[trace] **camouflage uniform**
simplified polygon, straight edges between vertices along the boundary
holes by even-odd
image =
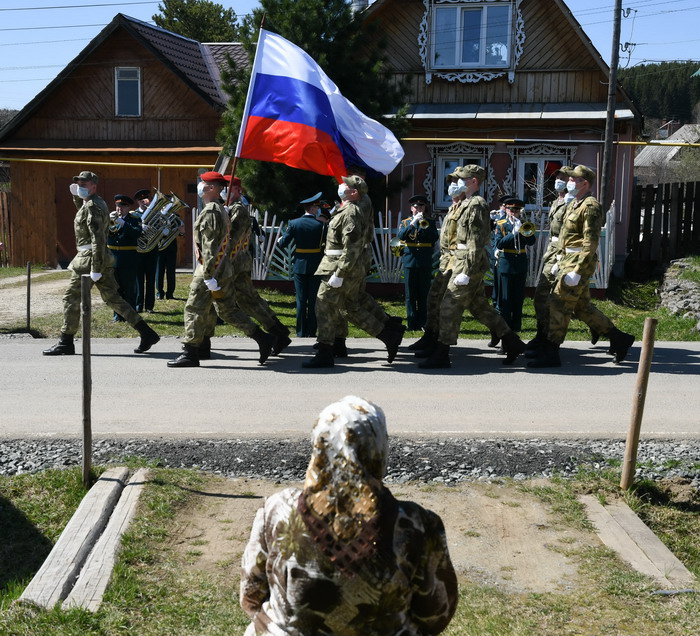
[[[334,215],[329,223],[324,256],[315,274],[323,277],[317,296],[316,309],[318,342],[332,346],[336,337],[343,333],[345,326],[343,312],[346,312],[349,319],[372,335],[377,335],[381,330],[383,325],[378,325],[360,309],[349,306],[349,298],[357,298],[366,274],[365,267],[366,252],[364,247],[365,235],[364,218],[358,205],[347,201]],[[343,279],[342,287],[334,288],[327,283],[332,273]]]
[[[78,331],[80,317],[81,293],[81,275],[93,272],[101,273],[102,276],[95,284],[104,302],[116,313],[123,317],[133,327],[142,320],[141,316],[120,296],[114,273],[114,256],[107,248],[107,237],[110,223],[109,211],[105,202],[101,197],[94,195],[85,200],[75,196],[73,198],[77,211],[74,221],[74,228],[78,252],[71,262],[68,268],[72,272],[69,285],[63,297],[64,314],[61,333],[72,336]]]
[[[481,196],[473,195],[462,202],[457,211],[446,218],[441,238],[441,251],[445,246],[449,251],[448,261],[451,273],[439,310],[440,314],[439,341],[447,346],[457,344],[462,317],[465,309],[469,310],[474,317],[500,338],[510,331],[505,321],[489,304],[484,294],[483,278],[490,265],[486,247],[490,244],[491,237],[489,208]],[[460,274],[465,274],[470,277],[468,285],[455,285],[455,277]]]
[[[592,304],[590,298],[589,280],[595,271],[597,263],[597,250],[604,219],[601,205],[591,193],[582,199],[573,201],[568,206],[564,215],[557,245],[559,253],[558,268],[556,279],[549,303],[549,315],[548,338],[551,343],[560,344],[564,341],[571,318],[574,314],[597,332],[608,334],[615,325]],[[581,277],[578,285],[568,286],[564,281],[564,276],[575,270]],[[551,275],[551,265],[549,269]]]
[[[457,605],[457,581],[449,556],[443,523],[438,515],[413,502],[397,501],[382,483],[389,449],[384,413],[373,404],[351,395],[323,410],[312,433],[313,450],[303,489],[288,488],[270,497],[256,515],[242,561],[240,592],[241,607],[252,620],[244,635],[329,636],[422,636],[441,633],[448,626]]]
[[[199,346],[211,327],[212,303],[216,306],[216,311],[223,320],[241,329],[249,337],[256,331],[256,326],[239,308],[236,303],[231,261],[229,257],[229,231],[230,221],[222,205],[216,202],[210,202],[201,211],[194,226],[194,239],[198,252],[198,263],[194,273],[184,311],[185,333],[183,344],[195,346]],[[203,281],[216,278],[221,289],[212,293]]]

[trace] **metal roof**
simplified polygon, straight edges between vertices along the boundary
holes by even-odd
[[[409,117],[413,119],[501,119],[560,120],[564,119],[573,120],[605,120],[607,115],[606,103],[506,103],[504,104],[413,104],[409,110]],[[634,119],[634,113],[625,104],[618,104],[615,113],[615,119],[620,120]]]
[[[636,156],[634,162],[635,168],[657,166],[661,164],[667,163],[674,159],[683,146],[665,146],[660,142],[652,146],[648,146],[642,149]],[[700,124],[686,124],[679,129],[665,140],[667,142],[678,142],[697,143],[700,139]]]

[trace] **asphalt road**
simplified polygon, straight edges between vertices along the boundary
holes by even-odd
[[[495,437],[624,438],[630,423],[640,348],[635,344],[626,363],[615,366],[605,352],[607,343],[570,342],[562,348],[563,368],[552,370],[526,370],[522,357],[510,368],[483,341],[463,340],[454,350],[451,370],[421,371],[409,351],[400,353],[393,365],[386,364],[381,343],[373,339],[348,340],[352,356],[330,370],[303,370],[300,363],[312,354],[310,339],[296,339],[283,355],[259,366],[253,341],[231,337],[214,339],[213,359],[197,369],[168,369],[165,363],[180,351],[177,338],[163,338],[148,355],[132,354],[137,339],[95,339],[92,343],[92,426],[94,437],[199,437],[306,436],[321,408],[347,394],[356,394],[378,403],[385,410],[390,434]],[[52,341],[27,338],[0,338],[0,438],[82,435],[82,355],[48,358],[40,354]],[[642,435],[664,438],[700,438],[700,342],[656,342],[643,417]]]

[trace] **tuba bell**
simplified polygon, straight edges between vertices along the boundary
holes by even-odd
[[[187,209],[189,206],[175,194],[171,192],[170,198],[170,202],[165,206],[161,212],[162,216],[166,217],[166,226],[169,230],[169,233],[161,238],[158,244],[159,251],[163,251],[177,238],[182,222],[177,212],[182,209]]]
[[[137,252],[142,253],[149,252],[156,248],[163,250],[175,240],[181,223],[179,216],[174,212],[180,209],[186,208],[187,204],[172,193],[170,197],[156,189],[153,198],[142,217],[142,224],[147,225],[147,229],[143,230],[137,241]],[[163,232],[164,227],[170,230],[166,236]]]

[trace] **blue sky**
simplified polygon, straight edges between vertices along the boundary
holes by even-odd
[[[106,0],[0,0],[0,108],[20,109],[48,84],[99,32],[119,12],[147,22],[158,9],[158,1],[125,0],[121,2]],[[648,61],[696,60],[700,69],[700,0],[676,0],[672,2],[657,0],[629,0],[622,3],[627,17],[622,19],[621,42],[634,44],[619,54],[621,66],[631,66]],[[610,61],[614,0],[565,0],[584,30],[605,60]],[[219,4],[232,8],[239,16],[248,13],[258,4],[257,0],[218,0]]]

